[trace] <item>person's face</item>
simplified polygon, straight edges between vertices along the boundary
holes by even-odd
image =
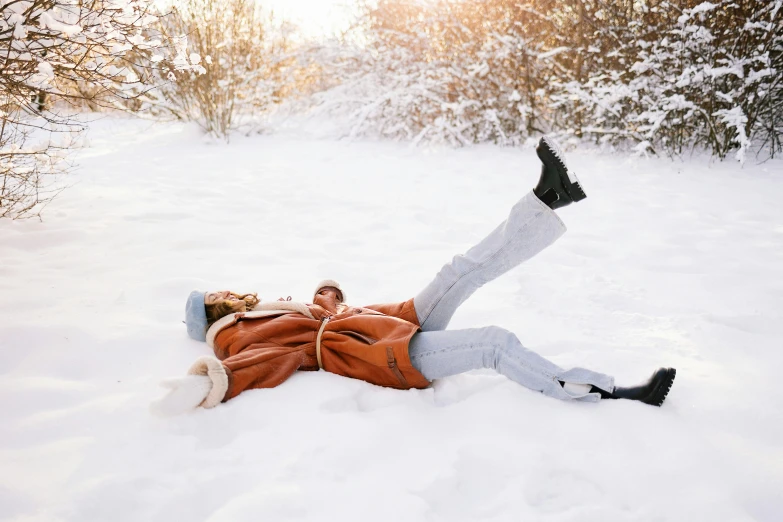
[[[315,296],[314,295],[313,303],[320,306],[326,310],[334,313],[338,313],[339,308],[342,303],[342,295],[340,291],[334,287],[329,286],[321,288]]]
[[[213,305],[222,300],[237,301],[238,299],[228,291],[218,291],[214,292],[210,292],[206,294],[204,299],[205,305]]]
[[[337,303],[342,303],[342,293],[336,288],[331,286],[327,286],[319,290],[318,295],[323,296],[328,299]]]

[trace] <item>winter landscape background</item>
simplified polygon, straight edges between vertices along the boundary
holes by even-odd
[[[532,521],[777,521],[783,518],[783,392],[779,380],[783,334],[783,125],[783,0],[688,1],[628,0],[382,0],[362,8],[239,0],[184,0],[180,2],[33,0],[0,4],[0,333],[0,521],[312,520]],[[299,373],[278,388],[250,391],[216,408],[164,419],[150,413],[149,403],[163,394],[158,381],[181,374],[209,348],[184,334],[184,301],[191,289],[231,289],[307,301],[321,278],[338,279],[354,305],[409,299],[452,257],[482,238],[537,181],[540,165],[532,146],[544,132],[559,137],[589,197],[559,212],[570,232],[544,253],[476,293],[456,314],[451,329],[498,325],[515,332],[523,343],[564,367],[583,366],[614,375],[620,384],[636,384],[661,365],[678,368],[677,379],[662,409],[625,401],[571,405],[541,396],[490,372],[478,371],[438,381],[428,390],[395,391],[321,372]]]
[[[402,392],[319,372],[298,374],[277,389],[251,391],[217,408],[163,420],[150,415],[147,404],[164,393],[157,382],[183,373],[208,347],[187,338],[183,323],[185,297],[192,289],[229,288],[258,291],[265,300],[289,295],[307,301],[323,276],[340,280],[354,304],[403,300],[415,294],[446,260],[484,236],[537,180],[539,164],[532,148],[431,149],[391,143],[314,140],[293,136],[238,138],[229,144],[204,143],[194,127],[105,119],[93,125],[70,188],[48,206],[45,221],[1,221],[0,392],[4,421],[0,426],[0,503],[3,520],[375,520],[774,521],[780,518],[779,490],[783,479],[783,395],[779,381],[783,300],[783,165],[778,159],[758,166],[711,162],[702,156],[679,162],[575,151],[568,155],[588,193],[588,199],[560,212],[570,231],[543,254],[478,292],[456,313],[452,329],[497,324],[515,332],[525,344],[564,366],[580,365],[611,373],[622,383],[636,383],[662,364],[677,367],[678,377],[662,409],[631,402],[568,404],[533,393],[500,376],[478,372],[438,381],[431,390]]]

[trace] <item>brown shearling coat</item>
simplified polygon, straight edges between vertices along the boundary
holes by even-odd
[[[288,313],[271,317],[247,318],[241,313],[235,314],[233,323],[219,331],[214,339],[214,353],[221,361],[228,378],[228,388],[222,401],[230,399],[247,389],[276,387],[298,370],[319,371],[316,353],[316,337],[323,320],[329,318],[321,338],[321,353],[323,369],[336,374],[363,380],[373,384],[401,389],[426,388],[431,383],[412,366],[408,353],[409,340],[420,329],[413,299],[400,303],[368,306],[359,308],[318,301],[321,296],[316,295],[316,303],[308,306],[314,320],[300,313]]]

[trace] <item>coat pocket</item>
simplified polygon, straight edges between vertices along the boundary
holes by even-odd
[[[390,345],[386,347],[387,355],[387,362],[388,366],[392,371],[395,376],[399,382],[401,387],[406,388],[410,388],[407,381],[397,365],[396,360],[394,356],[393,349]]]
[[[377,342],[377,340],[367,336],[351,331],[341,332],[347,336],[355,339],[361,342],[366,344],[371,345]]]

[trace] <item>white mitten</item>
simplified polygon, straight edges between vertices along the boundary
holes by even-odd
[[[205,399],[211,390],[213,386],[211,378],[207,375],[186,375],[188,376],[167,379],[161,382],[161,386],[170,389],[169,393],[151,404],[150,408],[153,413],[162,416],[173,416],[190,411],[198,407]]]

